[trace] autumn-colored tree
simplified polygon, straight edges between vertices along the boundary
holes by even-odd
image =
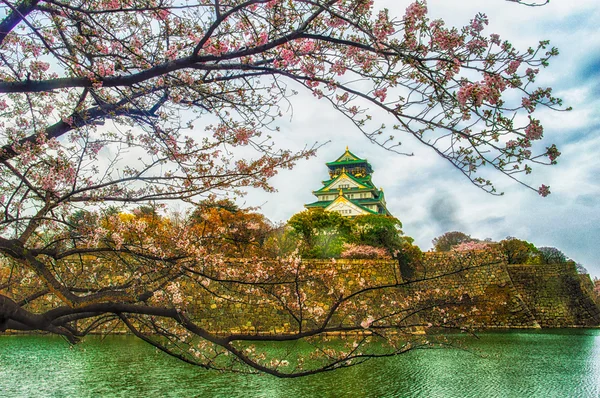
[[[231,200],[222,200],[215,203],[203,202],[195,209],[191,215],[189,222],[197,245],[205,247],[208,253],[218,253],[230,257],[242,257],[267,256],[265,244],[274,227],[263,215],[255,212],[239,209]]]
[[[291,377],[349,366],[375,356],[397,354],[426,342],[406,344],[412,335],[401,333],[411,315],[419,313],[420,301],[433,297],[431,292],[403,298],[400,280],[385,286],[360,285],[345,291],[334,268],[318,274],[321,282],[307,281],[304,266],[293,258],[271,264],[251,259],[242,268],[203,244],[193,224],[132,210],[142,205],[193,204],[227,193],[241,194],[245,187],[271,188],[267,180],[277,172],[314,153],[312,146],[296,152],[277,146],[277,124],[296,90],[303,89],[345,115],[374,143],[398,152],[399,138],[409,134],[444,158],[480,188],[496,194],[491,182],[476,173],[484,166],[515,178],[531,172],[531,164],[554,164],[560,153],[552,143],[534,154],[532,144],[542,138],[543,128],[536,115],[538,108],[558,109],[562,102],[534,79],[558,52],[545,41],[521,52],[496,34],[486,34],[487,17],[479,13],[464,29],[448,28],[441,20],[429,20],[425,2],[408,3],[405,15],[392,16],[387,10],[375,10],[369,0],[221,0],[217,1],[141,0],[6,0],[0,6],[0,194],[0,330],[42,330],[62,335],[73,342],[88,332],[120,324],[145,341],[185,361],[209,368],[259,371]],[[284,365],[282,358],[266,360],[248,342],[314,339],[333,331],[357,332],[356,344],[333,352],[319,349],[314,366]],[[225,302],[273,308],[287,315],[288,331],[269,335],[211,328],[209,311]],[[391,315],[385,306],[372,315],[367,296],[380,292],[393,307]],[[203,305],[194,302],[197,292],[208,292],[222,302]],[[386,340],[386,352],[365,350],[365,341]],[[375,123],[370,109],[381,111],[394,121],[386,126]],[[308,298],[316,285],[327,288],[322,300]],[[335,316],[341,309],[349,315],[342,324]],[[543,183],[536,191],[544,197],[550,191]]]

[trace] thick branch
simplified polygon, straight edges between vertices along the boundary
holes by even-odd
[[[10,12],[8,16],[4,18],[0,24],[0,45],[1,47],[7,35],[26,17],[29,13],[35,9],[40,0],[24,0],[15,8]]]

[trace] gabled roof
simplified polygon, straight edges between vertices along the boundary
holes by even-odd
[[[346,197],[343,194],[336,197],[335,199],[327,201],[319,201],[308,204],[304,204],[306,208],[323,208],[325,209],[336,202],[342,201],[349,202],[354,205],[358,207],[362,210],[371,214],[378,214],[377,212],[362,205],[360,199],[350,199]],[[377,201],[373,201],[372,204],[378,203]]]
[[[328,206],[325,207],[329,207],[337,202],[344,201],[344,202],[348,202],[366,212],[373,214],[378,214],[377,212],[370,209],[361,205],[361,204],[357,203],[353,200],[345,197],[346,196],[341,195],[336,198],[336,199],[332,200]]]
[[[364,177],[357,177],[353,175],[350,173],[346,173],[348,176],[358,183],[362,185],[365,185],[370,188],[375,188],[374,184],[372,182],[371,177],[372,176],[368,175]],[[332,184],[339,177],[335,177],[328,180],[322,181],[323,186],[328,186]]]
[[[354,162],[358,161],[363,162],[367,160],[363,159],[362,159],[350,152],[347,146],[344,154],[343,154],[337,159],[333,162],[327,163],[328,164],[334,163],[345,162],[349,161]]]
[[[373,170],[370,164],[366,159],[362,159],[350,152],[347,146],[344,154],[337,158],[335,161],[326,163],[327,167],[331,170],[335,170],[344,167],[348,166],[349,168],[358,167],[365,167],[367,174],[372,174]]]
[[[320,189],[313,192],[320,192],[329,191],[328,187],[334,184],[338,180],[344,177],[347,177],[361,186],[359,189],[368,189],[374,188],[369,178],[364,178],[360,179],[355,177],[351,174],[343,172],[335,178],[324,182],[324,186]]]

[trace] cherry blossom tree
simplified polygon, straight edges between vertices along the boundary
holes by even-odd
[[[315,153],[316,145],[296,152],[277,146],[278,119],[286,112],[296,90],[305,90],[350,119],[373,143],[400,153],[400,139],[416,139],[450,162],[477,186],[496,195],[492,182],[476,174],[483,166],[516,179],[532,171],[532,164],[554,164],[560,154],[553,144],[538,145],[544,129],[535,112],[540,108],[562,109],[561,101],[535,82],[538,74],[558,52],[545,41],[520,51],[498,35],[484,32],[489,19],[481,13],[460,30],[428,18],[425,2],[407,3],[406,14],[393,16],[366,0],[201,0],[194,2],[171,0],[26,0],[1,3],[0,49],[0,330],[40,330],[63,335],[73,342],[86,333],[117,324],[173,356],[207,368],[250,369],[285,376],[296,376],[348,366],[375,356],[398,354],[428,341],[410,343],[411,334],[385,332],[404,330],[418,311],[460,301],[442,297],[433,305],[433,292],[403,298],[400,280],[377,287],[364,282],[353,291],[344,290],[333,266],[319,276],[331,299],[323,306],[307,297],[316,281],[303,278],[303,264],[295,258],[273,263],[250,261],[243,267],[236,266],[195,236],[193,223],[146,214],[124,216],[142,204],[153,204],[157,210],[174,203],[194,204],[230,193],[241,194],[246,186],[271,190],[268,180],[279,170]],[[201,289],[223,300],[246,300],[256,306],[274,306],[286,313],[289,330],[269,336],[212,330],[192,297]],[[265,358],[247,342],[322,339],[327,332],[358,332],[358,338],[342,350],[315,350],[318,364],[307,370],[298,362]],[[370,313],[368,299],[376,291],[394,310]],[[389,350],[378,353],[364,351],[366,342],[385,336]],[[381,112],[394,120],[390,126],[375,122],[374,112]],[[349,315],[346,323],[334,319],[341,308]],[[533,189],[545,197],[550,189],[543,185]]]
[[[345,243],[343,246],[343,250],[341,254],[341,258],[366,259],[370,259],[391,258],[390,254],[385,250],[385,248],[366,245],[351,244]]]
[[[457,245],[452,247],[451,251],[476,251],[487,250],[490,248],[490,244],[488,242],[474,241],[469,241],[467,242],[463,242]]]
[[[442,252],[446,252],[452,250],[453,247],[462,243],[473,242],[479,241],[471,237],[471,236],[459,231],[451,231],[443,234],[433,239],[432,242],[435,251]]]

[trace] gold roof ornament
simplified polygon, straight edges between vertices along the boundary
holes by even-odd
[[[343,196],[343,192],[342,188],[339,188],[339,196]]]

